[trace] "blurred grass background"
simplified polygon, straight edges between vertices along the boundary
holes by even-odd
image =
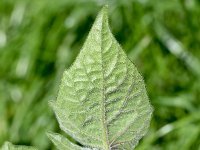
[[[53,146],[47,138],[45,131],[51,131],[60,132],[55,118],[51,110],[48,105],[48,101],[56,99],[58,88],[63,71],[70,66],[79,52],[94,20],[98,12],[105,3],[109,4],[110,26],[117,40],[119,41],[129,57],[135,64],[144,77],[149,95],[151,101],[154,107],[154,114],[149,132],[140,143],[136,150],[200,150],[200,1],[196,0],[113,0],[106,1],[100,0],[51,0],[37,0],[33,1],[27,0],[0,0],[0,146],[6,141],[10,141],[15,144],[34,145],[42,150],[53,149]]]

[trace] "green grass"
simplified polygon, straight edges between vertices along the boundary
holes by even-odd
[[[81,0],[72,1],[68,0],[49,1],[49,0],[36,1],[20,0],[0,0],[0,145],[7,141],[17,144],[33,145],[41,149],[53,149],[52,145],[45,134],[46,131],[51,131],[60,132],[52,111],[48,105],[48,101],[56,98],[62,72],[71,65],[78,53],[98,12],[105,3],[104,1],[94,0],[85,1]],[[129,0],[119,1],[109,0],[109,6],[110,26],[115,36],[144,77],[149,96],[154,108],[154,113],[149,132],[136,149],[141,150],[151,149],[152,150],[175,150],[179,149],[188,150],[200,150],[200,78],[200,22],[199,18],[200,14],[200,2],[196,0]]]

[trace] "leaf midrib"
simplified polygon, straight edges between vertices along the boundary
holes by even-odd
[[[104,35],[103,34],[103,30],[104,26],[103,25],[107,20],[105,18],[105,9],[107,8],[105,8],[101,11],[103,11],[103,15],[100,17],[102,17],[101,20],[101,32],[100,30],[101,36],[100,52],[101,56],[101,62],[102,78],[102,98],[101,105],[102,117],[101,115],[102,119],[103,133],[103,146],[104,150],[110,150],[110,147],[108,139],[108,132],[106,120],[105,100],[106,100],[105,93],[105,87],[104,82],[105,80],[104,75],[105,71],[104,70],[103,55],[102,51],[103,47],[103,39]]]

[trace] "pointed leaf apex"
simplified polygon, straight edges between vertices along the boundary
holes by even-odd
[[[96,22],[97,22],[101,23],[99,24],[108,23],[108,5],[107,5],[103,6],[103,7],[99,13],[97,17]]]
[[[54,133],[50,131],[47,131],[46,133],[47,137],[51,139],[52,138]]]
[[[108,12],[108,5],[104,5],[102,9],[103,12],[106,13]]]
[[[102,15],[102,19],[105,20],[109,19],[108,18],[108,5],[107,5],[103,6],[103,7],[100,13]]]

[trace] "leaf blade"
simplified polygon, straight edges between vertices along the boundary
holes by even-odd
[[[49,138],[59,150],[73,150],[71,149],[76,150],[88,150],[90,149],[83,148],[77,145],[76,145],[63,136],[59,134],[55,133],[47,133],[47,134]]]
[[[84,45],[73,65],[68,70],[64,72],[57,100],[53,105],[53,108],[58,120],[61,129],[70,135],[80,143],[86,146],[107,150],[117,147],[130,146],[134,147],[142,136],[146,133],[150,120],[152,112],[152,108],[149,102],[145,87],[144,81],[134,65],[127,57],[125,53],[113,36],[109,28],[107,13],[107,9],[105,6],[97,17]]]

